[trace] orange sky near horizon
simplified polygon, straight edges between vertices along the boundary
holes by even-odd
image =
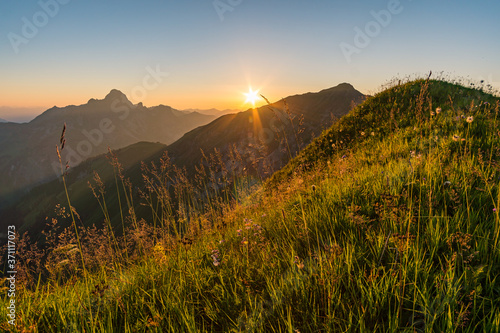
[[[239,90],[235,89],[231,92],[223,91],[218,95],[212,89],[205,91],[179,92],[175,93],[163,91],[157,91],[149,92],[142,98],[137,94],[136,96],[130,91],[123,89],[110,87],[110,88],[99,89],[91,88],[88,92],[80,91],[67,92],[63,93],[55,92],[34,92],[27,98],[18,90],[7,91],[3,90],[0,107],[3,109],[15,109],[22,113],[32,109],[40,109],[45,110],[54,106],[63,107],[70,105],[79,105],[87,103],[90,98],[102,99],[113,89],[117,89],[121,91],[134,103],[142,102],[146,106],[150,107],[162,104],[170,106],[177,109],[205,109],[216,108],[221,110],[226,109],[239,109],[252,106],[248,103],[244,103],[245,99],[243,93],[248,91],[248,88]],[[273,93],[280,96],[286,92],[273,91]],[[0,118],[2,111],[0,110]]]
[[[145,96],[140,96],[137,89],[134,96],[134,89],[126,89],[118,87],[90,87],[86,90],[66,88],[62,93],[57,89],[41,89],[31,90],[27,99],[25,95],[26,89],[21,89],[9,87],[0,87],[3,95],[0,99],[0,117],[8,120],[18,117],[35,117],[53,106],[62,107],[70,105],[81,105],[87,103],[90,98],[103,99],[111,89],[117,89],[121,91],[134,103],[142,102],[145,106],[150,107],[162,104],[170,106],[176,109],[206,109],[215,108],[220,110],[229,109],[246,110],[252,108],[251,103],[245,103],[246,98],[245,94],[249,91],[250,85],[243,84],[232,86],[226,85],[220,86],[206,87],[202,90],[184,91],[174,89],[160,88],[146,92]],[[325,87],[315,87],[311,86],[302,88],[294,87],[271,87],[251,85],[253,89],[257,90],[272,102],[291,95],[313,92],[332,87],[343,82],[339,82]],[[259,107],[266,104],[264,100],[258,99],[255,106]]]

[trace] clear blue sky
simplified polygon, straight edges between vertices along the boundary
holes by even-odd
[[[453,77],[463,77],[478,81],[482,78],[500,89],[500,1],[468,1],[404,0],[398,1],[272,0],[148,0],[140,1],[96,0],[40,0],[51,5],[44,10],[38,1],[21,1],[8,0],[0,2],[0,118],[12,119],[31,116],[55,105],[82,104],[91,98],[102,98],[113,88],[121,90],[136,102],[141,101],[147,106],[166,104],[176,108],[247,108],[243,94],[251,86],[273,101],[289,95],[328,88],[347,81],[364,93],[375,93],[384,82],[394,77],[429,72],[448,72]],[[392,9],[391,17],[383,16],[378,24],[371,13]],[[340,45],[356,47],[347,58]],[[366,34],[368,28],[369,39],[355,39],[358,30]],[[150,71],[160,71],[154,80]],[[39,31],[33,32],[28,25],[32,25]],[[219,14],[214,4],[219,5]]]

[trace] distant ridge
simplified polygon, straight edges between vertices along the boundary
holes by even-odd
[[[66,139],[66,148],[62,152],[62,158],[74,167],[86,159],[107,152],[108,148],[115,149],[128,146],[141,141],[157,142],[169,144],[180,138],[183,134],[214,119],[215,116],[196,113],[185,113],[164,105],[147,108],[142,103],[134,104],[119,90],[113,89],[102,99],[91,99],[84,105],[60,107],[55,106],[47,110],[28,123],[0,123],[0,207],[35,185],[45,182],[58,176],[56,170],[60,170],[58,159],[55,150],[55,145],[58,144],[63,124],[67,124]]]
[[[255,113],[252,109],[234,114],[228,114],[220,117],[208,124],[195,129],[187,133],[180,139],[167,147],[170,155],[178,164],[189,168],[200,161],[202,157],[201,149],[205,152],[212,152],[215,147],[223,154],[227,153],[230,146],[235,145],[243,156],[255,153],[255,149],[249,147],[258,145],[260,140],[264,139],[269,158],[273,166],[273,170],[279,169],[287,160],[285,150],[297,151],[306,145],[324,129],[329,127],[334,119],[338,119],[349,111],[353,104],[357,104],[363,101],[365,96],[348,83],[344,83],[315,93],[311,92],[290,96],[272,104],[272,110],[268,105],[257,108]],[[294,119],[295,125],[288,124],[287,108]],[[286,134],[289,149],[284,147],[285,143],[277,138]],[[293,125],[296,131],[301,131],[300,138],[301,142],[296,143]],[[254,115],[258,115],[261,128],[255,128],[254,123]],[[299,117],[303,117],[301,126],[299,124]],[[285,131],[277,130],[277,127],[283,127]]]
[[[181,111],[186,112],[192,113],[190,112],[196,112],[201,114],[210,115],[221,116],[226,114],[235,113],[241,112],[241,110],[233,109],[228,109],[220,110],[213,108],[211,109],[186,109]]]
[[[30,121],[37,115],[47,108],[45,107],[18,107],[0,106],[0,118],[4,118],[0,122],[0,123],[4,122],[21,123],[26,123]]]

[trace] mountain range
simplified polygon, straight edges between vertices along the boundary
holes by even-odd
[[[109,149],[118,149],[141,141],[158,142],[164,144],[169,144],[180,138],[184,133],[213,120],[215,116],[202,114],[195,112],[183,112],[164,105],[146,107],[141,104],[132,104],[122,92],[113,89],[103,100],[91,99],[86,104],[77,106],[55,107],[49,109],[28,123],[0,123],[0,207],[12,202],[21,195],[34,186],[56,178],[62,172],[55,148],[59,142],[62,128],[66,123],[66,146],[62,153],[62,161],[68,161],[70,167],[75,167],[86,159],[105,153]]]
[[[219,110],[214,108],[210,109],[194,109],[190,108],[192,109],[186,109],[181,111],[190,112],[196,112],[201,114],[217,116],[218,117],[227,114],[233,113],[237,113],[241,111],[242,110],[233,109],[229,109]]]
[[[203,158],[217,151],[229,168],[228,156],[234,152],[241,156],[238,168],[247,170],[249,174],[265,178],[285,164],[335,120],[348,113],[351,108],[364,100],[365,96],[349,84],[344,83],[335,87],[312,93],[290,96],[268,105],[238,113],[224,115],[206,124],[190,130],[174,142],[167,145],[149,142],[136,142],[125,148],[115,151],[118,159],[123,165],[125,176],[131,178],[133,184],[142,184],[141,163],[158,162],[166,152],[175,166],[186,171],[186,175],[191,178],[195,177],[195,166],[200,165]],[[88,186],[96,171],[105,185],[114,186],[114,174],[107,157],[103,154],[86,160],[80,164],[75,162],[72,153],[79,150],[70,132],[83,133],[83,139],[101,139],[96,135],[98,127],[103,133],[102,146],[107,148],[109,136],[111,144],[118,139],[113,137],[117,130],[107,134],[107,123],[103,123],[101,128],[95,120],[92,124],[95,132],[83,132],[79,124],[79,113],[70,113],[66,111],[64,120],[67,125],[66,143],[70,150],[63,155],[63,162],[69,159],[69,166],[67,179],[72,204],[80,214],[83,222],[88,225],[102,221],[102,212],[95,208],[96,202]],[[58,179],[33,188],[29,193],[24,195],[14,204],[0,212],[0,219],[18,225],[22,230],[41,231],[45,219],[58,203],[64,204],[64,189]],[[132,108],[125,96],[117,91],[112,91],[103,101],[90,100],[85,109],[90,105],[107,105],[107,109],[113,108],[112,100],[125,101],[115,106]],[[176,111],[163,106],[148,109],[138,105],[134,107],[145,113],[152,113],[151,120],[167,113],[172,114]],[[47,153],[55,154],[55,145],[58,141],[63,121],[59,119],[58,126],[54,125],[50,143],[51,149]],[[162,126],[144,121],[138,130],[148,131],[150,125],[153,130]],[[203,116],[196,112],[186,114],[181,111],[174,117]],[[61,109],[46,112],[47,122],[51,122],[50,117]],[[127,138],[127,131],[121,129],[120,134]],[[118,198],[112,197],[109,202],[116,202]],[[119,120],[113,118],[117,125]],[[130,137],[137,138],[138,134]],[[164,133],[165,137],[171,133]]]

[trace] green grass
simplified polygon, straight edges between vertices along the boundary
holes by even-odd
[[[229,205],[218,215],[192,215],[183,235],[176,236],[153,232],[142,238],[142,249],[134,260],[105,260],[87,275],[81,274],[76,263],[74,279],[61,273],[20,292],[17,298],[17,331],[48,332],[439,332],[500,332],[500,191],[500,142],[498,120],[498,98],[480,91],[441,81],[416,80],[392,87],[370,98],[341,119],[306,148],[282,170],[242,201]],[[5,318],[8,298],[4,296],[0,310],[1,317]],[[128,233],[139,235],[140,226]],[[14,331],[5,322],[1,329]],[[443,108],[439,114],[430,115],[438,107]]]

